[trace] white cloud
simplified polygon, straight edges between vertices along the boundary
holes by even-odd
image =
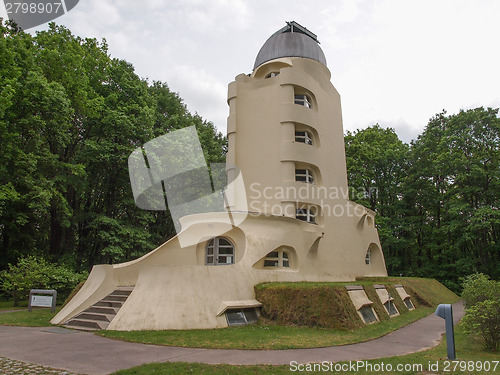
[[[285,21],[295,20],[317,34],[332,74],[332,81],[342,96],[344,127],[352,130],[378,122],[383,126],[394,126],[405,137],[412,137],[424,128],[429,118],[444,108],[453,113],[462,108],[498,104],[500,100],[500,76],[498,72],[500,57],[496,39],[500,32],[500,24],[497,20],[500,9],[500,2],[493,0],[474,1],[470,0],[422,0],[418,2],[395,0],[319,0],[282,2],[277,0],[214,0],[210,2],[199,0],[172,1],[154,0],[143,2],[128,0],[83,0],[68,14],[58,19],[58,23],[66,24],[74,33],[83,37],[107,38],[112,56],[131,61],[140,76],[164,81],[184,99],[192,112],[196,111],[223,130],[228,111],[226,100],[227,86],[239,72],[249,73],[259,49],[270,35],[283,26]]]

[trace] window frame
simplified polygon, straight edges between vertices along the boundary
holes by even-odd
[[[302,208],[297,208],[296,211],[296,219],[312,224],[317,224],[316,218],[317,214],[316,209],[313,207],[306,207]],[[299,211],[303,211],[300,214]],[[300,218],[304,216],[304,219]]]
[[[215,237],[207,242],[205,254],[205,265],[210,266],[227,265],[231,265],[235,263],[235,247],[232,241],[225,237]],[[226,259],[226,261],[224,262],[219,262],[221,257]],[[228,244],[220,244],[221,240],[226,241]],[[227,253],[227,249],[231,249],[231,251]],[[226,252],[222,252],[219,250],[226,250]],[[231,259],[228,263],[227,259],[229,258]],[[211,261],[208,260],[211,258]]]
[[[394,316],[399,315],[399,312],[396,307],[393,301],[391,300],[389,300],[383,304],[386,311],[390,317]]]
[[[312,108],[312,101],[310,96],[306,94],[294,94],[294,102],[295,104],[303,106],[307,108]]]
[[[257,323],[259,315],[257,308],[236,308],[234,309],[227,309],[225,312],[226,319],[228,326],[242,326],[250,324],[254,324]],[[228,314],[238,314],[241,320],[239,322],[235,322]]]
[[[281,73],[279,72],[274,71],[269,73],[265,76],[265,79],[273,78],[279,75]]]
[[[367,265],[371,265],[371,250],[372,249],[368,248],[365,256],[365,264]]]
[[[364,305],[358,310],[361,316],[364,323],[366,324],[370,324],[378,321],[372,306],[370,305]]]
[[[407,310],[411,310],[415,309],[415,307],[413,303],[410,298],[411,297],[408,297],[403,300],[403,301],[406,306],[409,309]]]
[[[267,254],[264,260],[264,268],[290,268],[290,257],[287,251],[283,250],[275,250]],[[275,264],[273,265],[266,265],[266,262],[275,262]],[[276,256],[270,256],[274,253],[277,253]]]
[[[296,130],[295,133],[295,142],[302,143],[306,144],[307,145],[311,145],[311,147],[314,143],[312,135],[309,131],[305,130]],[[304,133],[303,135],[297,133]]]
[[[314,176],[313,172],[309,169],[305,168],[305,169],[300,168],[296,168],[295,171],[295,181],[297,182],[301,182],[305,183],[314,184]],[[305,180],[297,179],[299,178],[303,178]]]

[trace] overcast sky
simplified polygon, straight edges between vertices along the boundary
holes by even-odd
[[[400,138],[407,142],[422,132],[430,117],[444,109],[451,113],[479,106],[500,107],[500,0],[422,0],[416,1],[394,0],[301,0],[278,1],[274,0],[149,0],[143,1],[121,0],[81,0],[74,9],[55,21],[66,26],[76,35],[108,40],[110,56],[127,60],[135,66],[137,75],[147,79],[164,81],[183,98],[189,110],[214,123],[221,132],[225,133],[228,110],[226,102],[227,86],[238,74],[251,72],[257,53],[269,36],[285,25],[285,21],[296,21],[317,34],[332,74],[332,82],[341,95],[345,131],[364,128],[378,122],[382,126],[395,128]],[[28,31],[47,29],[46,25]]]

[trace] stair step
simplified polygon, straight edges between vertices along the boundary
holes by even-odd
[[[75,317],[78,319],[82,319],[99,321],[110,322],[109,316],[105,314],[95,313],[86,312],[82,312]],[[112,314],[114,318],[114,316],[116,314]]]
[[[127,296],[127,297],[131,294],[132,290],[122,289],[117,289],[111,294],[116,295],[120,295]]]
[[[74,318],[70,320],[64,325],[71,327],[72,328],[76,328],[83,327],[88,330],[89,329],[97,330],[104,329],[109,325],[109,322],[97,321],[81,318]]]
[[[111,294],[102,299],[102,301],[123,302],[125,302],[128,297],[129,296],[117,295]]]
[[[123,304],[123,302],[121,301],[107,301],[101,300],[93,305],[93,306],[100,307],[111,307],[120,309]]]
[[[74,328],[82,330],[101,330],[107,328],[133,290],[133,287],[118,287],[117,289],[64,324],[65,327]]]
[[[84,310],[84,313],[96,313],[110,315],[116,315],[117,311],[118,313],[119,308],[115,308],[106,306],[98,306],[94,305]]]

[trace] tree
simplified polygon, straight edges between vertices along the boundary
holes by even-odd
[[[0,270],[24,255],[35,254],[51,261],[66,264],[77,270],[90,269],[95,263],[115,263],[139,257],[176,234],[169,212],[148,212],[136,207],[130,186],[127,161],[131,152],[153,138],[183,127],[195,125],[208,162],[222,162],[225,156],[226,140],[210,122],[188,112],[178,94],[171,92],[166,83],[156,82],[150,84],[136,75],[131,63],[108,56],[107,42],[77,37],[64,27],[51,24],[48,30],[32,36],[7,23],[1,27],[0,71],[5,78],[0,81],[0,152],[2,159],[0,170]]]
[[[402,222],[401,200],[402,194],[402,186],[406,173],[408,162],[409,146],[400,140],[393,129],[385,129],[378,124],[352,133],[348,131],[345,137],[346,160],[349,186],[354,194],[353,199],[359,203],[368,207],[377,213],[376,221],[389,273],[398,274],[405,269],[406,229]]]
[[[411,146],[411,164],[404,188],[406,205],[409,211],[408,216],[412,218],[412,245],[415,249],[416,261],[412,271],[418,275],[431,275],[441,280],[447,280],[447,286],[458,289],[458,276],[478,271],[484,272],[494,277],[500,277],[499,255],[500,208],[500,122],[498,118],[498,109],[475,108],[448,117],[445,111],[432,118],[422,135]]]
[[[57,291],[60,300],[64,300],[80,281],[84,281],[89,274],[83,273],[78,274],[67,268],[48,263],[42,258],[31,256],[20,259],[16,265],[9,265],[9,269],[0,272],[1,279],[0,286],[0,291],[4,294],[6,294],[13,298],[14,306],[18,306],[19,301],[28,299],[28,296],[31,289],[53,289]]]
[[[468,276],[464,280],[464,287],[462,295],[466,305],[465,315],[463,319],[463,323],[466,330],[470,335],[478,335],[482,337],[487,348],[494,351],[498,350],[500,342],[500,282],[492,280],[487,276],[483,274],[476,273]]]

